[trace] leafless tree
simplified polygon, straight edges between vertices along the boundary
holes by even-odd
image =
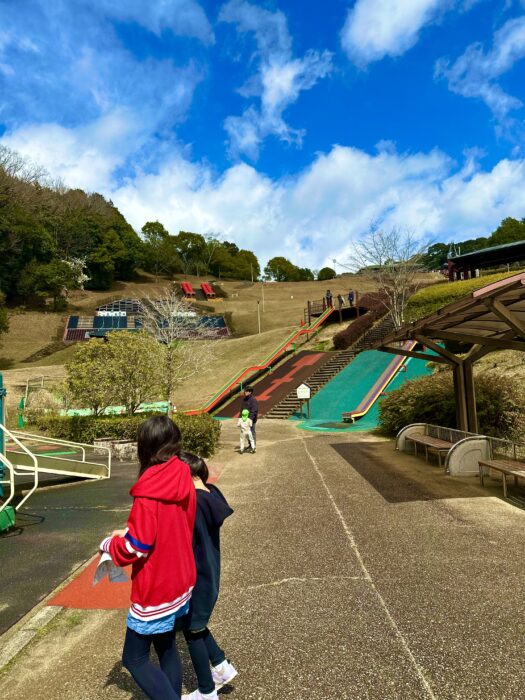
[[[380,293],[382,302],[388,310],[397,329],[404,323],[406,307],[410,296],[417,290],[421,283],[420,274],[423,270],[421,256],[426,248],[415,236],[413,232],[407,229],[403,230],[395,227],[387,231],[372,225],[370,232],[361,239],[356,245],[351,266],[364,275],[368,275],[375,283]]]
[[[162,344],[163,360],[163,393],[169,405],[169,411],[172,412],[175,388],[197,374],[211,370],[213,360],[216,354],[218,341],[216,329],[201,319],[187,300],[179,297],[174,289],[170,289],[157,296],[148,297],[143,300],[143,314],[142,318],[143,328],[152,335]]]
[[[217,249],[221,244],[220,234],[215,233],[211,232],[204,235],[205,246],[203,252],[203,261],[208,271],[215,257]]]

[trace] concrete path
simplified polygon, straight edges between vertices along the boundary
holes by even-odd
[[[525,671],[523,661],[525,586],[523,574],[525,557],[524,511],[500,500],[498,485],[482,491],[474,479],[453,480],[438,469],[409,456],[396,454],[391,443],[363,434],[304,434],[287,422],[261,421],[257,456],[235,454],[236,434],[228,423],[224,425],[226,444],[220,459],[228,464],[218,482],[237,512],[224,528],[222,593],[211,626],[240,673],[227,695],[248,700],[265,698],[323,700],[332,698],[370,700],[519,700],[524,697]],[[0,696],[4,699],[28,700],[143,699],[119,664],[126,611],[63,610],[0,676]],[[189,690],[194,684],[186,655],[184,660]]]

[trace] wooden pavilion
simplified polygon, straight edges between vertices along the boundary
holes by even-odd
[[[406,324],[390,334],[378,345],[377,349],[387,352],[450,365],[453,370],[458,429],[474,433],[478,432],[473,365],[478,359],[495,350],[506,349],[525,351],[525,273],[519,273],[484,287],[422,319]],[[409,340],[414,340],[437,353],[431,355],[419,349],[408,350],[399,346]],[[440,341],[455,341],[465,345],[465,352],[460,354],[452,352],[441,345]]]

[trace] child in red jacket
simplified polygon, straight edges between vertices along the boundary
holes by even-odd
[[[151,700],[180,700],[182,685],[182,671],[175,638],[175,620],[189,611],[189,602],[196,578],[192,541],[196,507],[196,495],[189,467],[179,459],[181,436],[179,429],[168,416],[156,416],[145,421],[140,427],[138,433],[139,478],[130,492],[134,499],[126,530],[116,531],[101,543],[101,550],[109,553],[117,566],[132,565],[132,581],[131,604],[127,620],[127,629],[123,653],[123,663],[137,683]],[[149,654],[152,643],[159,658],[160,669],[150,661]]]

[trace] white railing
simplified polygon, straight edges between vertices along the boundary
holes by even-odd
[[[77,465],[85,464],[91,467],[104,468],[106,473],[101,478],[110,478],[111,474],[111,448],[104,446],[96,446],[89,444],[70,441],[29,433],[22,431],[12,431],[11,435],[16,438],[19,445],[22,440],[27,442],[45,445],[61,446],[71,448],[81,454],[74,457],[66,457],[53,454],[45,456],[55,461],[67,463],[73,463]],[[73,476],[84,476],[93,478],[93,476],[85,472],[81,472],[78,468],[69,470],[65,468],[68,465],[64,464],[64,468],[54,470],[50,467],[41,465],[39,470],[49,473],[56,473]],[[96,454],[104,453],[105,455],[103,462],[97,461],[92,461],[87,458],[89,452]]]
[[[38,461],[37,457],[10,431],[2,424],[0,424],[0,430],[4,436],[4,445],[6,445],[8,439],[12,441],[21,448],[21,452],[27,454],[29,461],[34,464],[31,466],[15,466],[4,456],[2,456],[2,463],[8,467],[11,477],[9,482],[11,486],[11,493],[7,503],[12,500],[15,491],[14,484],[14,476],[21,476],[29,473],[33,475],[33,485],[17,505],[15,510],[18,510],[28,499],[38,487],[38,480],[39,476]],[[3,503],[2,509],[6,507],[6,502]]]
[[[3,467],[5,476],[7,470],[9,475],[9,479],[0,479],[0,484],[5,485],[9,485],[10,490],[9,497],[4,500],[0,505],[0,512],[4,510],[9,504],[14,497],[15,493],[14,476],[14,470],[13,466],[7,458],[0,452],[0,463]]]

